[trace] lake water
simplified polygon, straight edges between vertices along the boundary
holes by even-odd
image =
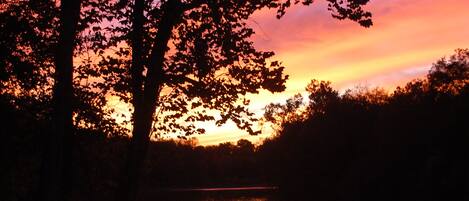
[[[181,201],[280,201],[278,193],[276,187],[238,187],[234,188],[203,188],[181,189],[169,189],[155,193],[154,200]]]

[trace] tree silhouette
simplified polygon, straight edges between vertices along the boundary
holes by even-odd
[[[264,8],[277,8],[279,18],[285,13],[285,9],[293,4],[302,3],[307,6],[313,2],[308,0],[291,2],[287,1],[220,1],[212,0],[174,1],[151,1],[137,0],[133,2],[120,1],[109,11],[119,23],[115,24],[110,28],[113,32],[109,42],[117,47],[114,55],[102,55],[101,65],[106,87],[112,84],[114,93],[133,105],[133,129],[127,164],[120,190],[124,194],[118,197],[123,200],[135,200],[138,187],[138,181],[151,133],[158,135],[176,133],[182,136],[192,134],[206,132],[193,124],[197,121],[215,121],[218,126],[230,120],[240,128],[252,134],[259,133],[252,128],[252,122],[256,120],[247,108],[249,101],[244,96],[249,93],[258,93],[261,88],[273,92],[284,91],[284,84],[287,77],[282,74],[284,68],[281,63],[270,59],[275,53],[255,50],[250,38],[255,33],[245,22],[255,11]],[[340,19],[351,19],[366,27],[371,25],[371,14],[362,10],[362,6],[369,2],[356,0],[342,1],[329,0],[329,9],[334,17]],[[129,44],[130,49],[122,44]],[[212,111],[219,111],[216,115]]]
[[[51,2],[46,1],[24,2],[26,1],[16,2],[12,1],[2,5],[0,12],[1,17],[0,26],[3,30],[0,34],[0,42],[1,46],[0,51],[0,93],[4,95],[8,95],[15,100],[15,104],[22,107],[33,106],[32,102],[37,102],[46,103],[50,102],[53,84],[47,79],[52,77],[53,66],[53,46],[56,44],[50,39],[56,36],[55,26],[57,26],[57,22],[56,18],[58,10]],[[46,116],[43,109],[29,109],[42,112],[37,112],[38,116]],[[40,16],[35,18],[32,16]]]
[[[109,115],[110,111],[103,107],[106,103],[102,95],[82,81],[91,77],[90,69],[82,69],[76,70],[73,66],[73,58],[80,54],[74,51],[84,44],[78,34],[89,27],[89,25],[95,23],[99,15],[95,13],[84,13],[92,7],[96,6],[98,1],[68,1],[58,4],[54,1],[44,0],[36,1],[10,1],[2,3],[0,10],[2,31],[0,45],[0,75],[1,95],[9,97],[10,104],[30,112],[36,120],[50,122],[55,131],[47,133],[44,138],[41,183],[37,199],[48,200],[65,200],[65,188],[72,188],[66,184],[71,177],[69,165],[72,161],[71,154],[74,132],[77,128],[104,131],[108,133],[120,133],[119,128],[115,122]],[[87,8],[81,11],[80,7]]]
[[[1,39],[0,78],[1,94],[9,96],[12,103],[18,107],[26,108],[35,113],[36,118],[45,119],[50,119],[52,110],[55,64],[56,53],[64,54],[58,48],[60,18],[59,17],[60,9],[55,2],[47,0],[39,0],[37,1],[9,1],[2,5],[0,14],[4,20],[0,22],[3,31],[0,35]],[[97,69],[93,68],[82,57],[83,52],[87,53],[87,46],[100,44],[96,40],[102,41],[97,35],[89,35],[85,33],[89,30],[91,25],[96,25],[104,17],[96,11],[107,5],[104,1],[96,0],[82,1],[81,19],[78,23],[74,47],[78,51],[74,51],[74,58],[80,57],[81,62],[76,62],[73,78],[73,94],[76,98],[72,100],[73,111],[75,116],[74,123],[76,127],[104,131],[108,134],[121,133],[118,126],[110,116],[110,110],[105,108],[105,91],[97,91],[91,80],[97,78]]]
[[[54,98],[53,132],[48,135],[41,179],[40,199],[46,201],[65,200],[65,185],[71,177],[71,163],[72,157],[73,123],[72,108],[73,92],[73,60],[75,45],[75,39],[78,28],[77,28],[80,15],[81,0],[74,0],[72,1],[62,1],[60,5],[60,23],[58,33],[57,47],[54,60],[55,66],[55,79],[53,99]]]
[[[468,79],[469,75],[469,49],[457,49],[455,54],[450,56],[449,59],[442,58],[435,63],[432,68],[427,77],[430,87],[441,91],[445,91],[456,92],[461,90],[469,81]]]
[[[307,109],[300,106],[286,115],[282,109],[278,114],[275,110],[266,110],[268,117],[279,115],[296,116],[289,121],[280,121],[278,132],[273,138],[265,141],[259,148],[259,159],[265,167],[273,167],[268,174],[273,175],[272,179],[289,197],[297,195],[300,200],[467,200],[469,153],[466,148],[468,144],[468,127],[464,122],[468,117],[469,108],[467,104],[469,95],[468,50],[459,48],[449,59],[441,59],[433,65],[426,78],[412,81],[390,93],[380,89],[359,88],[340,94],[331,88],[328,82],[320,82],[313,80],[306,89],[310,94]],[[288,108],[292,101],[282,104],[278,104],[278,108]],[[292,100],[301,100],[296,95]]]
[[[287,76],[283,76],[283,67],[280,62],[272,60],[273,52],[257,51],[249,39],[255,32],[245,24],[248,17],[261,8],[278,8],[278,17],[284,16],[286,8],[294,4],[310,5],[313,1],[214,1],[210,0],[176,1],[146,1],[142,0],[111,2],[96,0],[58,2],[46,0],[33,1],[11,1],[1,5],[0,10],[2,19],[0,75],[2,88],[1,94],[11,94],[17,105],[24,101],[24,105],[33,106],[39,101],[42,108],[38,116],[45,119],[52,117],[55,131],[46,139],[43,178],[51,177],[50,183],[43,180],[40,192],[44,199],[63,199],[62,181],[67,179],[66,165],[72,158],[66,156],[71,148],[73,128],[100,129],[111,133],[116,124],[107,117],[108,112],[103,109],[106,101],[104,96],[109,93],[117,95],[134,105],[132,140],[129,153],[126,174],[128,178],[122,181],[122,192],[128,192],[120,199],[132,199],[136,193],[138,177],[146,151],[152,129],[158,134],[175,133],[182,135],[205,132],[195,126],[193,122],[214,120],[218,126],[231,120],[240,128],[252,134],[259,133],[252,128],[252,123],[256,120],[247,108],[249,102],[244,95],[257,92],[262,89],[274,92],[283,91]],[[371,25],[371,14],[361,9],[369,1],[357,0],[339,1],[329,0],[329,8],[334,18],[354,20],[367,27]],[[102,60],[97,65],[83,60],[77,69],[73,67],[73,58],[88,52],[88,46]],[[88,84],[89,79],[99,79],[96,83]],[[113,48],[118,50],[109,54]]]
[[[54,131],[47,136],[43,165],[42,180],[40,195],[40,200],[60,200],[64,198],[62,180],[65,172],[66,160],[70,158],[66,151],[70,146],[72,131],[72,78],[74,41],[77,22],[79,18],[80,2],[67,2],[61,4],[61,14],[59,19],[57,16],[58,10],[52,1],[38,1],[32,2],[12,1],[3,5],[1,14],[5,20],[1,22],[2,30],[2,86],[2,94],[11,94],[23,100],[29,100],[33,102],[47,102],[50,95],[52,86],[54,86]],[[56,84],[52,85],[48,79],[54,67],[56,73],[55,77]],[[54,26],[60,24],[60,29],[56,30]],[[40,112],[37,116],[42,117]]]

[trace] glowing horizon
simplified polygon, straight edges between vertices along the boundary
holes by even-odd
[[[425,75],[433,62],[444,56],[449,56],[456,48],[466,48],[469,42],[469,14],[466,10],[469,6],[469,2],[457,0],[440,1],[422,0],[409,1],[401,0],[390,1],[380,0],[372,0],[366,8],[373,13],[374,25],[370,28],[366,29],[353,22],[333,19],[327,11],[324,2],[318,1],[309,7],[299,6],[291,8],[282,19],[276,20],[274,10],[262,10],[257,13],[248,21],[257,33],[253,40],[255,45],[258,49],[277,52],[275,58],[281,61],[286,67],[286,72],[290,77],[286,84],[287,88],[285,92],[277,94],[272,94],[265,92],[252,96],[251,109],[261,114],[263,106],[269,103],[282,101],[296,93],[304,92],[304,88],[311,79],[326,80],[331,81],[334,87],[340,91],[359,85],[374,87],[378,86],[390,90],[411,80]],[[261,136],[250,136],[243,131],[236,129],[232,123],[221,127],[207,126],[207,134],[202,136],[196,136],[200,144],[209,145],[227,141],[234,142],[242,138],[247,138],[255,142],[270,135],[268,128]]]

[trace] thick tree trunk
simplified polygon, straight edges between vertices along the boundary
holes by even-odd
[[[133,104],[134,108],[132,137],[126,162],[124,178],[121,182],[119,190],[120,190],[118,200],[127,201],[136,201],[139,187],[139,183],[148,147],[153,120],[153,116],[156,108],[160,91],[164,81],[163,70],[163,66],[164,58],[172,32],[173,27],[177,21],[180,14],[177,9],[177,1],[169,1],[164,7],[164,13],[159,24],[157,36],[151,52],[147,75],[143,78],[141,74],[143,67],[138,65],[143,63],[141,61],[137,62],[133,61],[132,65],[133,95]],[[134,25],[139,25],[133,27],[133,34],[132,39],[138,41],[132,41],[133,49],[141,47],[141,36],[137,36],[138,32],[135,30],[142,30],[139,19],[143,18],[143,9],[139,9],[139,4],[143,2],[142,0],[136,0],[134,10],[134,12],[142,12],[133,14]],[[141,59],[142,55],[133,55],[133,59]],[[144,83],[144,89],[141,88]]]
[[[61,9],[60,14],[61,25],[59,29],[59,38],[55,57],[56,73],[55,71],[54,103],[53,131],[46,136],[44,158],[42,163],[41,178],[39,190],[40,201],[60,201],[65,200],[67,186],[63,184],[69,183],[71,163],[71,153],[73,121],[72,116],[72,102],[73,90],[72,86],[73,72],[73,53],[75,45],[74,43],[80,12],[81,0],[63,0],[60,6]]]

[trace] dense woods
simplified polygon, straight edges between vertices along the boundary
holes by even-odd
[[[6,113],[18,118],[6,121],[3,135],[7,135],[2,156],[5,160],[18,157],[13,153],[17,136],[30,137],[37,140],[33,147],[22,147],[21,150],[34,150],[27,158],[38,160],[30,168],[40,167],[40,171],[28,176],[36,190],[30,192],[31,200],[56,201],[74,199],[75,184],[82,180],[78,171],[81,167],[81,143],[88,142],[81,138],[89,133],[97,133],[106,137],[131,136],[122,155],[124,162],[110,160],[105,162],[122,167],[113,177],[118,179],[112,200],[134,201],[137,197],[147,152],[152,137],[156,139],[161,135],[174,134],[182,136],[205,133],[204,128],[198,128],[195,122],[214,121],[218,126],[232,120],[239,129],[255,134],[260,132],[253,130],[253,123],[258,121],[248,107],[249,101],[246,96],[264,90],[274,93],[284,91],[286,78],[281,62],[272,59],[274,52],[257,50],[250,39],[254,32],[245,21],[260,9],[276,9],[278,19],[285,14],[287,8],[297,4],[310,5],[313,1],[285,1],[269,0],[265,1],[167,0],[143,0],[127,1],[84,0],[56,1],[52,0],[20,1],[0,1],[0,93]],[[366,28],[372,25],[371,13],[362,8],[369,0],[328,0],[327,9],[333,18],[353,20]],[[114,110],[107,105],[109,97],[117,97],[121,102],[129,104],[131,131],[116,122],[112,116]],[[13,160],[5,172],[5,177],[13,177],[9,170],[18,167]],[[8,181],[16,183],[17,179],[7,179],[4,190],[10,193]],[[36,124],[32,127],[24,126],[24,122]],[[96,147],[90,146],[93,153],[98,155]],[[7,194],[15,199],[17,194]]]
[[[277,136],[264,142],[259,148],[259,152],[265,160],[265,167],[274,167],[267,169],[277,182],[284,190],[294,192],[310,200],[468,200],[469,190],[469,127],[467,123],[469,116],[469,50],[456,50],[455,55],[438,61],[433,65],[426,78],[412,81],[390,93],[379,89],[368,90],[361,88],[347,91],[340,95],[326,82],[313,81],[308,86],[309,100],[302,108],[297,95],[284,105],[272,104],[267,107],[267,117],[274,121],[281,121],[282,125]],[[293,115],[293,121],[286,121],[275,115]]]
[[[438,60],[431,67],[426,77],[412,81],[390,92],[379,88],[359,87],[342,92],[336,91],[330,82],[313,80],[306,87],[307,97],[298,94],[280,104],[277,100],[265,107],[264,117],[259,120],[251,110],[249,96],[263,90],[275,93],[285,91],[287,78],[282,62],[274,60],[274,52],[257,50],[252,39],[254,31],[246,21],[260,9],[275,9],[277,18],[281,18],[292,5],[313,5],[313,0],[255,0],[251,1],[219,0],[123,0],[17,1],[0,1],[0,162],[0,201],[72,201],[87,200],[106,201],[165,200],[164,195],[175,189],[213,187],[274,186],[283,200],[347,201],[352,200],[456,201],[469,200],[469,49],[457,49],[452,56]],[[221,125],[231,121],[240,129],[253,135],[261,133],[254,124],[259,121],[273,126],[273,136],[255,144],[247,140],[203,147],[184,137],[206,133],[197,123],[206,121]],[[364,27],[372,26],[371,13],[363,8],[370,0],[326,0],[327,13],[338,20],[349,19]],[[116,121],[114,108],[109,105],[110,98],[118,99],[120,104],[127,104],[129,116],[122,117],[130,127]],[[161,135],[177,135],[182,139],[162,140]]]
[[[141,197],[150,199],[165,189],[171,188],[268,185],[279,186],[279,191],[289,196],[285,199],[312,200],[467,200],[469,185],[469,127],[467,123],[469,106],[469,51],[461,48],[452,56],[434,63],[426,78],[412,81],[390,93],[380,89],[357,88],[340,93],[332,88],[329,82],[314,80],[306,87],[310,97],[304,98],[298,95],[290,99],[284,104],[272,104],[266,107],[265,119],[274,122],[277,134],[257,146],[246,140],[214,146],[197,146],[194,141],[154,141],[150,143],[143,170]],[[34,200],[35,193],[38,189],[40,171],[44,136],[51,132],[50,121],[38,118],[29,110],[16,106],[7,95],[2,95],[0,105],[4,121],[0,121],[2,134],[2,161],[6,162],[2,169],[1,189],[4,200]],[[73,160],[70,200],[110,200],[114,199],[129,139],[121,136],[113,136],[91,129],[75,128],[74,145]]]

